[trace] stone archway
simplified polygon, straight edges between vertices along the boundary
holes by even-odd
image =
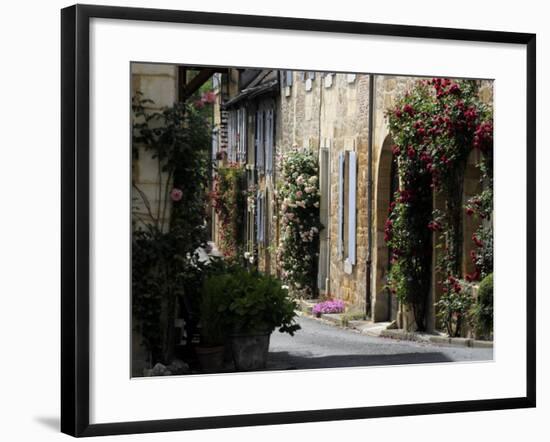
[[[373,266],[374,271],[373,280],[373,289],[371,303],[372,320],[376,322],[396,319],[398,306],[396,298],[387,288],[387,279],[390,263],[389,250],[384,239],[384,229],[390,203],[393,199],[393,195],[397,187],[397,171],[392,151],[393,141],[388,134],[381,147],[376,167],[374,202],[374,243]]]

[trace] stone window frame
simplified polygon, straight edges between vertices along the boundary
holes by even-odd
[[[320,202],[320,218],[324,228],[322,230],[320,234],[319,266],[318,273],[318,285],[325,294],[329,292],[330,271],[331,227],[332,176],[331,172],[332,162],[332,140],[329,138],[322,138],[319,150],[319,180]],[[323,282],[320,277],[324,277]],[[324,266],[324,270],[320,269]],[[322,247],[324,241],[324,247]]]
[[[336,73],[332,72],[325,72],[323,76],[323,85],[325,89],[328,89],[332,87],[335,81],[335,79]]]

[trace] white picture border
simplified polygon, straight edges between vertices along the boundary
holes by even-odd
[[[90,22],[90,155],[91,159],[90,226],[90,424],[100,423],[241,414],[515,397],[526,396],[526,241],[526,47],[519,45],[402,38],[132,21],[93,18]],[[494,78],[495,174],[495,360],[491,362],[434,364],[371,367],[130,379],[130,166],[130,102],[129,69],[131,61],[227,66],[263,66],[302,70],[318,70],[424,76]]]

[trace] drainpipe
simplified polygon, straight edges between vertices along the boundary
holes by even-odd
[[[375,76],[369,73],[369,100],[368,123],[368,151],[367,174],[367,249],[366,272],[366,296],[365,313],[367,317],[373,317],[372,306],[372,285],[371,281],[372,269],[372,216],[373,194],[372,172],[373,136],[374,98],[374,86]]]

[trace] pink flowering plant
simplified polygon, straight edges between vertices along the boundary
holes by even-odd
[[[311,312],[318,317],[322,314],[339,313],[343,313],[345,309],[345,305],[342,300],[336,299],[338,300],[329,300],[325,301],[315,304]]]
[[[457,335],[456,318],[459,312],[450,311],[448,306],[468,304],[465,302],[451,302],[450,297],[459,298],[463,293],[459,282],[462,251],[463,180],[468,157],[472,149],[478,149],[483,156],[482,164],[492,162],[493,134],[492,109],[478,98],[478,82],[469,80],[454,80],[443,78],[417,81],[411,89],[398,99],[395,107],[387,111],[390,133],[395,144],[392,149],[397,165],[399,188],[394,196],[385,226],[384,236],[391,253],[389,287],[401,302],[411,307],[418,330],[425,330],[428,294],[431,284],[432,243],[434,239],[442,243],[442,254],[437,267],[440,287],[445,289],[442,302],[446,303],[446,312],[443,321],[454,320],[455,325],[453,333]],[[439,193],[445,201],[445,211],[433,211],[433,193]],[[492,213],[492,193],[486,204]],[[467,213],[473,209],[466,207]]]
[[[178,103],[159,111],[150,108],[152,101],[137,93],[132,102],[132,151],[134,162],[147,155],[156,169],[157,181],[154,188],[146,192],[141,182],[134,179],[132,183],[132,313],[136,320],[136,326],[150,355],[151,362],[169,362],[174,356],[175,343],[174,324],[177,302],[183,296],[192,296],[197,285],[193,279],[199,265],[197,248],[206,247],[208,239],[205,220],[207,213],[211,132],[211,127],[205,111],[200,111],[188,103]],[[149,201],[152,196],[156,201]]]
[[[320,197],[318,183],[318,165],[316,156],[311,149],[300,149],[294,147],[280,157],[281,183],[279,187],[278,195],[280,206],[281,228],[281,236],[277,256],[282,269],[282,277],[285,282],[295,293],[299,293],[307,297],[314,297],[317,292],[317,267],[319,244],[319,233],[322,228],[319,209],[320,203]]]

